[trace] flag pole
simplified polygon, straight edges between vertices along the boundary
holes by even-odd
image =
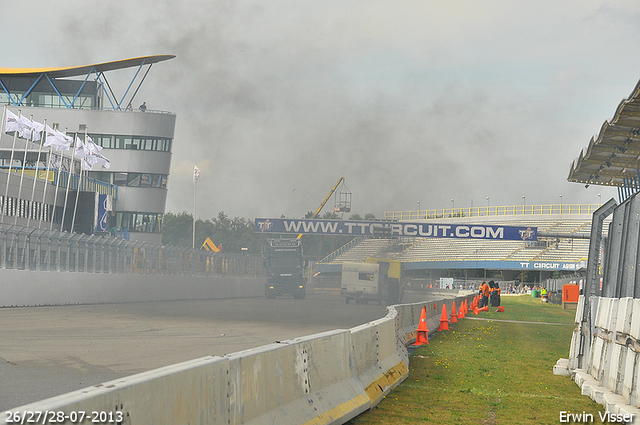
[[[86,159],[87,135],[87,130],[85,126],[82,156],[80,163],[80,176],[78,186],[76,193],[75,203],[73,212],[71,228],[71,232],[74,231],[76,215],[79,195],[80,195],[80,188],[81,184],[86,185],[86,180],[88,176],[86,174],[83,182],[83,175],[84,163]],[[84,187],[83,185],[83,189],[87,189]],[[75,147],[74,152],[75,154]]]
[[[42,138],[40,138],[39,142],[38,154],[36,162],[35,173],[31,196],[30,201],[30,211],[27,220],[27,227],[29,227],[33,210],[33,205],[35,194],[35,190],[38,178],[39,178],[39,166],[41,157],[42,143]]]
[[[47,156],[47,165],[45,179],[45,183],[43,191],[42,203],[41,214],[41,218],[38,224],[38,228],[40,230],[43,219],[44,219],[43,214],[44,213],[46,196],[48,185],[48,179],[50,170],[52,151],[53,147],[49,145],[49,153]],[[43,144],[45,144],[48,137],[48,133],[46,125],[46,119],[45,121],[45,139]],[[53,207],[55,212],[55,204]]]
[[[194,189],[193,204],[193,217],[192,240],[192,249],[195,249],[195,241],[196,219],[196,188],[197,182],[199,178],[200,172],[199,168],[194,163],[193,180]]]
[[[80,196],[81,186],[84,182],[83,181],[83,172],[82,168],[83,166],[84,158],[79,162],[81,162],[80,167],[81,167],[79,177],[78,186],[76,191],[76,195],[75,199],[73,212],[71,225],[70,232],[75,232],[74,228],[75,226],[76,213],[77,209],[79,194]]]
[[[59,190],[60,169],[62,168],[62,160],[64,157],[64,153],[60,149],[60,154],[61,158],[60,167],[57,171],[58,172],[54,171],[54,175],[55,191],[53,205],[53,212],[51,218],[50,227],[50,231],[52,230],[56,213],[56,206]],[[65,136],[67,132],[67,128],[65,126]],[[56,168],[58,167],[53,167]]]
[[[6,130],[6,122],[7,117],[6,110],[7,112],[7,107],[6,105],[3,107],[2,124],[0,124],[0,128],[1,128],[5,129],[5,131],[3,131],[3,134]],[[6,198],[5,196],[0,203],[0,223],[2,223],[4,215],[4,209],[6,205]],[[7,181],[8,179],[8,174],[7,176]]]
[[[22,204],[21,197],[22,188],[23,184],[28,149],[29,147],[29,143],[33,137],[33,133],[32,130],[25,142],[24,154],[22,164],[22,170],[20,178],[18,191],[17,200],[18,205]],[[17,221],[20,214],[20,209],[19,207],[17,213],[14,217],[14,225],[17,225]],[[26,211],[26,204],[24,209]]]
[[[196,217],[196,188],[197,180],[194,175],[194,183],[193,181],[194,187],[193,210],[193,227],[192,234],[193,232],[192,239],[192,249],[195,249],[195,237]]]
[[[7,178],[6,183],[5,194],[0,205],[0,224],[4,223],[4,218],[5,214],[4,212],[6,207],[8,210],[7,194],[9,182],[11,171],[12,160],[11,159],[7,173]],[[7,111],[7,106],[4,106],[3,111],[3,122],[0,126],[3,128],[2,134],[6,133],[6,128],[8,116]],[[15,131],[14,136],[13,142],[15,148]],[[13,155],[13,147],[12,149],[11,155]],[[7,261],[3,258],[3,262]],[[5,255],[3,249],[3,256]],[[11,240],[11,245],[13,242]]]
[[[11,174],[11,169],[14,157],[14,153],[17,136],[18,130],[14,131],[12,150],[11,152],[9,165],[3,201],[3,207],[0,214],[0,223],[4,223],[5,212],[6,208],[8,214],[8,201],[7,203],[9,183]],[[6,129],[6,117],[4,121],[5,131]],[[19,110],[18,117],[20,116],[22,110]],[[6,112],[6,106],[5,109]]]
[[[65,230],[64,229],[64,221],[66,213],[67,207],[68,196],[71,178],[72,178],[74,168],[75,150],[77,143],[78,138],[78,134],[79,133],[75,132],[74,137],[73,149],[72,154],[67,181],[65,192],[65,198],[63,207],[63,211],[61,225],[61,231]],[[79,183],[78,186],[79,188]]]

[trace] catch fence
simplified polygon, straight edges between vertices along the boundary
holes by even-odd
[[[196,249],[121,239],[105,235],[91,235],[62,232],[53,230],[2,224],[0,228],[0,269],[9,269],[72,272],[164,275],[187,276],[245,276],[252,277],[263,276],[265,272],[262,263],[262,257],[255,255],[216,253]]]

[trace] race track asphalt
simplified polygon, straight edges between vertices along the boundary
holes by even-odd
[[[133,374],[209,355],[223,355],[280,341],[335,329],[346,329],[384,317],[387,307],[374,304],[346,304],[338,291],[317,291],[303,300],[255,298],[212,300],[11,308],[0,308],[0,412],[40,400]],[[414,295],[413,299],[405,299],[404,302],[421,300]]]

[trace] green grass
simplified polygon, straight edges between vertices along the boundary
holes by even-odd
[[[501,297],[501,304],[506,310],[502,313],[495,313],[496,308],[489,308],[489,312],[483,312],[476,316],[472,315],[469,317],[479,317],[500,320],[510,320],[536,322],[559,323],[573,324],[575,317],[575,310],[564,310],[558,305],[547,303],[542,303],[539,298],[533,298],[530,296],[522,295],[520,296],[505,296]]]
[[[558,358],[568,358],[575,311],[562,310],[560,306],[543,303],[529,296],[501,297],[505,313],[486,312],[468,317],[496,319],[491,321],[466,319],[450,325],[450,331],[439,332],[430,338],[430,344],[419,347],[410,357],[410,376],[376,407],[349,422],[353,425],[382,424],[558,424],[561,410],[576,413],[586,412],[593,414],[596,422],[600,423],[598,411],[604,412],[603,407],[580,393],[580,388],[568,377],[553,375],[553,368]],[[563,323],[565,325],[548,325],[544,323]],[[509,322],[509,320],[541,323]]]

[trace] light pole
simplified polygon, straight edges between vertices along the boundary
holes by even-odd
[[[193,199],[193,217],[192,240],[192,249],[195,249],[195,243],[196,221],[196,184],[199,178],[200,173],[200,169],[195,165],[194,164],[193,179],[194,190],[193,194],[194,198]]]
[[[455,203],[453,198],[451,199],[452,207],[452,217],[453,215],[453,211],[455,208]]]
[[[601,194],[598,194],[598,200],[599,198],[598,204],[601,205],[602,205],[601,202]]]
[[[560,212],[562,215],[562,204],[563,206],[562,198],[562,194],[559,195],[560,201]]]
[[[488,197],[486,197],[487,205],[488,208],[490,204],[490,198]]]
[[[417,201],[418,213],[418,220],[420,217],[420,200]]]

